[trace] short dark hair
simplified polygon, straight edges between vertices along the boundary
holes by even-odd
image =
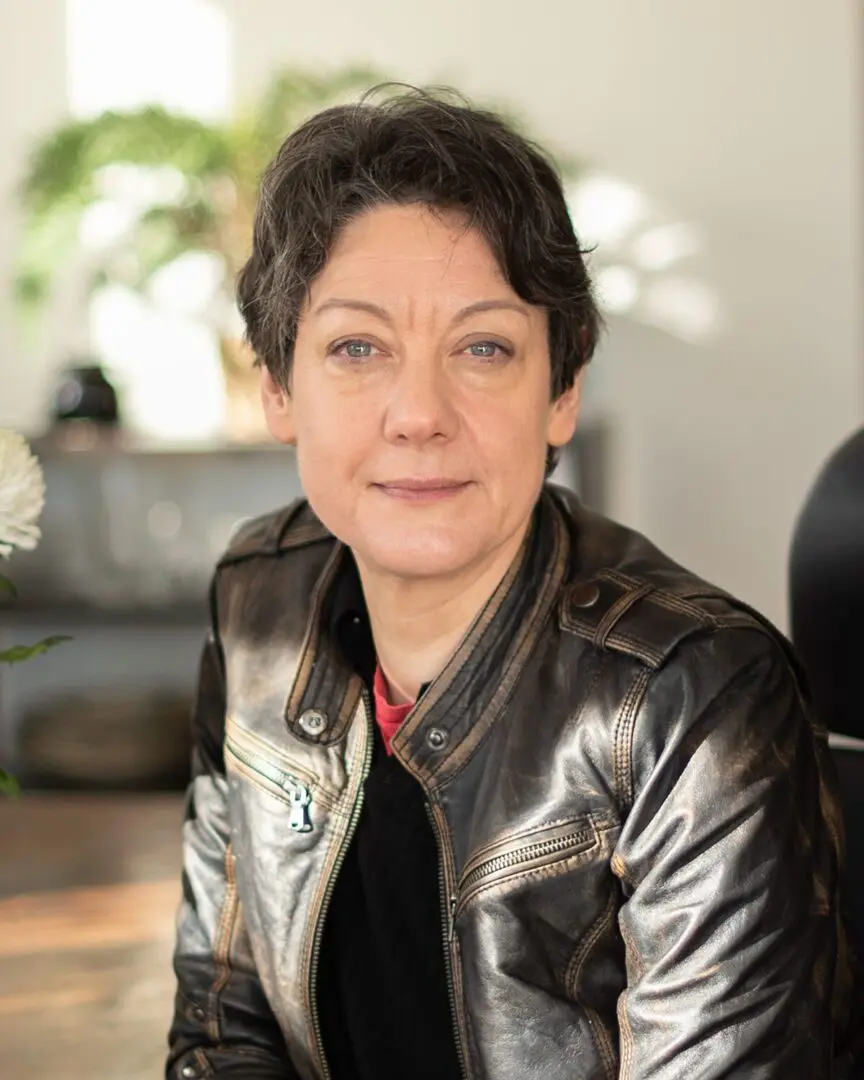
[[[377,103],[369,99],[381,86],[356,103],[331,107],[316,114],[289,135],[263,176],[255,220],[252,253],[238,278],[238,300],[249,344],[277,381],[287,388],[299,318],[311,284],[323,267],[340,232],[356,215],[380,205],[424,204],[435,210],[458,212],[485,237],[512,288],[524,300],[547,310],[553,398],[568,390],[596,347],[601,323],[581,246],[574,231],[558,173],[548,156],[496,114],[473,107],[452,91],[404,89]]]

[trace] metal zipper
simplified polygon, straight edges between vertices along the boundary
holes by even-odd
[[[365,723],[363,729],[366,739],[363,755],[358,793],[351,811],[349,822],[326,883],[314,930],[310,963],[309,997],[313,1031],[322,1073],[325,1080],[331,1080],[332,1075],[323,1050],[323,1038],[318,1010],[317,995],[318,965],[327,911],[338,876],[357,826],[364,802],[364,784],[370,770],[374,741],[371,736],[372,708],[368,692],[364,689],[362,696]]]
[[[471,893],[482,880],[501,871],[556,854],[575,847],[581,847],[593,837],[592,829],[584,829],[543,841],[538,841],[515,850],[486,860],[469,872],[459,884],[459,893],[458,908],[463,907]]]
[[[279,788],[287,794],[290,807],[289,828],[296,832],[307,833],[313,829],[310,813],[312,798],[310,786],[292,774],[285,771],[263,757],[240,747],[229,735],[225,740],[225,749],[253,771]]]
[[[457,899],[448,886],[446,866],[443,850],[443,839],[432,809],[431,804],[427,801],[425,806],[437,843],[439,859],[439,882],[442,928],[442,942],[444,947],[445,973],[450,1011],[460,1072],[463,1078],[467,1078],[468,1074],[458,1017],[458,1006],[455,990],[452,953],[453,942],[455,931],[455,919]]]

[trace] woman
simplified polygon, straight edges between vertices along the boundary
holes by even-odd
[[[248,525],[216,569],[194,726],[196,751],[185,832],[184,895],[174,962],[179,984],[167,1075],[319,1080],[599,1078],[829,1077],[832,1052],[832,998],[843,983],[836,928],[837,814],[823,774],[824,736],[813,728],[788,646],[761,617],[673,563],[642,537],[586,510],[570,495],[544,483],[557,452],[575,433],[583,369],[595,347],[600,319],[557,175],[543,154],[491,114],[420,92],[334,109],[318,114],[287,139],[263,180],[251,257],[239,281],[239,301],[261,369],[263,404],[271,434],[294,448],[307,500]]]

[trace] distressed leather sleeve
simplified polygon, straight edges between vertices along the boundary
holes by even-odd
[[[177,986],[166,1073],[168,1080],[211,1077],[217,1080],[295,1080],[297,1073],[290,1064],[282,1034],[267,1001],[257,975],[235,886],[227,806],[227,791],[222,748],[225,700],[223,663],[218,642],[211,631],[202,653],[196,706],[193,712],[193,764],[183,828],[183,895],[178,917],[174,961]]]
[[[790,662],[779,642],[760,630],[724,629],[685,644],[665,668],[653,675],[629,733],[625,724],[619,748],[632,803],[612,863],[627,897],[618,918],[626,950],[627,986],[618,1005],[621,1040],[620,1080],[819,1080],[831,1076],[831,993],[836,961],[836,886],[840,828],[820,761],[820,736],[811,728]]]

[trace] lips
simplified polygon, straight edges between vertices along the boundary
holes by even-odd
[[[395,498],[418,501],[440,499],[451,497],[459,493],[469,486],[469,482],[443,477],[411,477],[378,483],[374,486],[385,494]]]
[[[435,477],[437,478],[406,478],[383,482],[376,485],[386,489],[398,489],[412,491],[432,491],[452,489],[466,486],[466,482],[448,478]]]

